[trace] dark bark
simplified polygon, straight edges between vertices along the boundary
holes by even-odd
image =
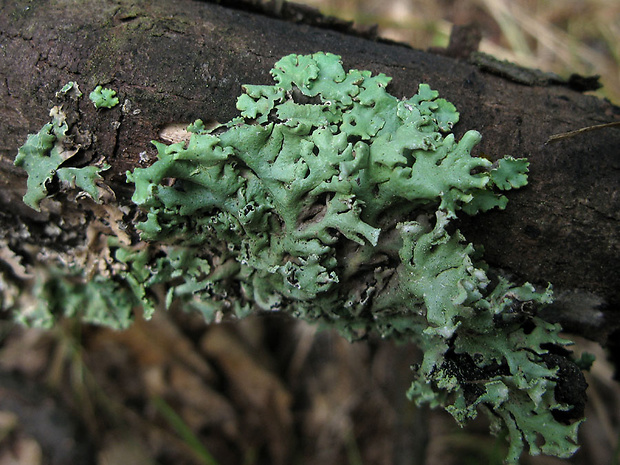
[[[560,83],[527,85],[485,72],[467,61],[415,50],[402,45],[367,39],[333,28],[350,29],[345,25],[318,20],[319,27],[197,1],[169,1],[101,0],[32,2],[24,0],[6,0],[0,6],[0,222],[1,235],[13,250],[24,251],[43,244],[63,250],[80,242],[82,226],[74,225],[77,234],[49,237],[44,226],[61,220],[51,212],[39,214],[22,205],[26,173],[11,164],[20,145],[49,120],[48,109],[55,104],[55,93],[68,81],[77,81],[85,94],[100,84],[116,89],[124,105],[98,112],[87,98],[82,98],[77,109],[83,140],[83,162],[104,157],[112,167],[104,176],[121,204],[128,203],[131,191],[125,182],[125,171],[156,157],[151,142],[168,123],[189,123],[196,119],[226,121],[237,114],[235,103],[242,83],[270,84],[269,71],[277,59],[289,53],[333,52],[342,56],[346,68],[368,69],[394,77],[389,92],[399,97],[415,94],[419,82],[425,82],[458,107],[462,119],[455,129],[458,136],[468,129],[477,129],[484,136],[477,153],[494,158],[508,154],[530,159],[530,185],[509,194],[510,202],[506,211],[489,213],[461,222],[466,238],[484,246],[486,261],[520,279],[543,284],[553,282],[559,299],[548,311],[547,317],[561,321],[568,330],[605,342],[610,334],[620,327],[620,182],[620,132],[617,127],[598,129],[545,145],[551,135],[620,120],[620,109],[608,102],[575,91]]]

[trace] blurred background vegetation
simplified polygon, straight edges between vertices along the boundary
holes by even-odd
[[[452,25],[478,24],[483,35],[480,50],[525,66],[554,72],[564,77],[574,73],[585,75],[600,75],[603,88],[596,94],[620,104],[620,0],[390,0],[386,1],[368,0],[296,0],[301,3],[316,7],[324,14],[352,21],[361,26],[378,25],[380,36],[409,44],[415,48],[424,49],[447,46]]]

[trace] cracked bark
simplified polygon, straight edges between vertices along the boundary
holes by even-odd
[[[65,225],[58,210],[38,214],[21,204],[25,186],[24,172],[11,164],[20,145],[49,120],[48,111],[55,103],[55,93],[68,81],[77,81],[85,95],[99,83],[117,90],[122,104],[110,110],[97,111],[85,96],[78,104],[79,126],[85,138],[81,156],[85,163],[103,157],[112,167],[104,176],[120,204],[128,204],[132,189],[124,183],[126,170],[145,165],[156,156],[150,142],[169,123],[189,123],[200,117],[205,121],[225,121],[237,115],[235,104],[242,83],[265,84],[272,82],[268,72],[276,60],[289,53],[333,52],[342,56],[346,68],[368,69],[394,77],[389,91],[398,97],[414,94],[419,82],[425,82],[458,107],[462,119],[455,129],[458,138],[467,129],[478,129],[484,137],[476,153],[495,158],[508,154],[531,160],[529,187],[509,193],[510,202],[507,211],[487,213],[461,223],[466,238],[484,246],[486,261],[521,280],[554,285],[559,301],[547,310],[546,317],[560,321],[570,331],[604,342],[620,328],[620,246],[619,242],[620,182],[620,131],[612,126],[545,145],[551,135],[620,120],[620,108],[591,96],[583,95],[564,86],[527,86],[484,72],[466,61],[416,50],[404,46],[355,36],[346,25],[317,21],[321,27],[300,23],[300,15],[290,14],[298,23],[200,1],[84,0],[80,2],[10,0],[0,4],[0,203],[0,235],[11,252],[29,258],[43,245],[55,250],[69,250],[84,243],[85,225],[97,215],[96,211],[74,211],[81,219]],[[60,235],[49,235],[54,223],[64,232]]]

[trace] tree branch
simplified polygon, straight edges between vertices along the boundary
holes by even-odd
[[[546,144],[552,136],[619,121],[620,109],[608,102],[579,93],[564,85],[527,85],[491,74],[466,61],[411,49],[403,45],[370,40],[326,28],[294,23],[200,1],[84,1],[78,9],[73,3],[59,1],[31,3],[25,0],[11,0],[0,4],[0,135],[0,203],[0,236],[10,256],[33,257],[42,245],[59,251],[86,244],[86,224],[98,215],[97,210],[79,213],[84,220],[65,225],[57,211],[33,212],[21,202],[26,185],[24,171],[13,166],[14,157],[29,133],[35,133],[49,120],[48,111],[57,102],[55,94],[67,82],[76,81],[85,94],[100,84],[117,90],[122,104],[110,110],[98,111],[88,99],[81,99],[75,109],[83,164],[103,158],[111,167],[104,176],[120,205],[128,204],[131,190],[124,180],[126,170],[150,164],[157,153],[149,141],[160,138],[160,132],[174,123],[190,123],[196,119],[225,122],[238,114],[234,106],[242,84],[270,84],[268,71],[279,58],[290,53],[312,53],[320,50],[341,55],[346,68],[367,69],[393,76],[390,93],[404,97],[414,94],[420,81],[428,83],[461,111],[461,121],[455,128],[458,137],[471,128],[483,133],[478,154],[495,159],[506,154],[530,159],[530,186],[509,194],[510,202],[506,211],[484,214],[462,222],[461,227],[468,239],[484,245],[486,261],[522,279],[544,284],[553,282],[559,298],[546,316],[561,321],[568,330],[603,342],[620,327],[620,227],[620,198],[618,176],[620,165],[620,132],[617,127],[602,127],[595,131],[582,131],[569,138]],[[54,235],[54,225],[66,232]]]

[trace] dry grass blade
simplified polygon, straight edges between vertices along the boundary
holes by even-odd
[[[549,137],[545,144],[556,142],[574,137],[580,135],[584,133],[607,128],[620,127],[620,122],[612,122],[614,123],[609,123],[586,127],[565,133],[555,134]]]

